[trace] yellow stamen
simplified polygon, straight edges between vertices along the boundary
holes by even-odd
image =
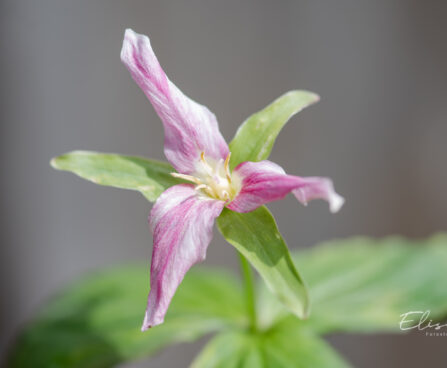
[[[225,160],[224,165],[227,181],[231,184],[231,175],[229,167],[229,163],[231,155],[231,152],[229,152],[229,153]]]
[[[172,176],[195,184],[195,190],[201,194],[214,199],[225,201],[226,204],[232,201],[237,194],[240,188],[239,179],[232,180],[232,178],[229,164],[231,155],[231,153],[229,153],[225,160],[221,159],[217,161],[212,159],[208,162],[205,157],[204,151],[200,153],[200,164],[197,168],[197,171],[192,175],[176,173],[171,173]]]
[[[209,185],[204,184],[200,184],[198,185],[193,189],[198,190],[203,189],[207,187]]]
[[[176,173],[171,173],[172,176],[178,178],[195,183],[196,184],[200,185],[202,184],[201,180],[193,176],[184,174]]]
[[[201,185],[198,185],[194,188],[195,190],[206,189],[210,187],[205,184],[199,184]]]
[[[205,158],[205,154],[203,150],[201,153],[201,161],[207,171],[209,175],[212,175],[213,173],[213,169],[208,163]]]
[[[197,186],[196,185],[195,190],[198,191],[203,189],[206,194],[211,196],[215,196],[216,194],[214,190],[209,185],[203,184],[201,184]]]

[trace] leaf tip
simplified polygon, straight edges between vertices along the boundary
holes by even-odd
[[[306,303],[303,309],[302,317],[300,317],[304,320],[308,319],[310,315],[311,310],[309,300],[307,295]]]
[[[312,103],[314,104],[319,102],[321,99],[320,95],[316,94],[317,93],[312,93],[313,101]]]
[[[309,106],[316,103],[320,101],[321,97],[317,93],[306,90],[294,90],[290,92],[293,93],[298,97],[303,98],[303,97],[307,97],[308,102],[307,106]]]
[[[50,161],[50,166],[55,169],[59,169],[58,162],[58,160],[59,156],[57,157],[53,157]]]

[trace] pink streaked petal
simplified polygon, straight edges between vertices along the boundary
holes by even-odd
[[[331,180],[327,178],[317,177],[302,177],[287,175],[279,165],[269,161],[261,161],[259,162],[246,162],[242,163],[235,168],[233,175],[238,176],[241,183],[241,189],[237,196],[227,207],[232,210],[238,212],[249,212],[264,204],[284,198],[288,193],[292,192],[300,202],[306,205],[310,200],[317,199],[323,199],[329,202],[330,209],[333,213],[338,211],[344,203],[344,199],[334,191],[333,185]]]
[[[166,312],[177,288],[183,279],[187,271],[196,263],[205,260],[206,250],[211,240],[215,218],[219,216],[224,206],[224,202],[206,198],[199,196],[192,185],[186,184],[180,184],[167,189],[157,200],[150,214],[150,225],[154,238],[151,268],[151,289],[149,294],[147,307],[142,328],[143,331],[153,326],[163,323]]]
[[[205,156],[218,161],[227,157],[229,151],[226,143],[219,130],[215,115],[204,106],[197,103],[186,96],[169,80],[160,65],[151,47],[150,41],[147,36],[138,34],[128,28],[125,33],[121,55],[121,59],[136,82],[144,92],[163,122],[165,135],[165,142],[164,149],[166,157],[178,172],[186,174],[194,173],[202,151],[205,152]]]

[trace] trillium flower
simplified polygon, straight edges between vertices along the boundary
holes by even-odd
[[[312,199],[323,199],[329,202],[330,210],[334,212],[338,211],[344,202],[343,198],[335,192],[330,179],[318,177],[300,177],[286,174],[280,166],[270,161],[248,162],[240,163],[231,173],[230,166],[231,152],[220,131],[215,115],[204,106],[197,103],[183,94],[168,78],[161,67],[153,51],[148,37],[127,29],[125,35],[120,58],[153,106],[163,123],[165,136],[164,147],[165,156],[177,172],[171,174],[176,177],[183,179],[188,183],[173,186],[163,192],[154,205],[149,217],[150,227],[153,233],[153,249],[150,276],[151,286],[142,331],[162,323],[174,293],[189,269],[196,263],[204,260],[207,248],[211,240],[214,222],[224,208],[238,212],[251,212],[263,204],[282,199],[290,192],[305,206]]]

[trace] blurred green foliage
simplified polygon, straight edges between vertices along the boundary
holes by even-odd
[[[259,283],[257,304],[258,315],[256,331],[250,330],[246,307],[238,278],[222,270],[197,267],[190,271],[176,294],[163,324],[143,333],[139,329],[142,319],[149,282],[148,278],[149,270],[142,266],[121,267],[98,272],[71,285],[44,305],[34,319],[21,332],[9,355],[8,368],[84,367],[91,368],[111,367],[121,362],[145,357],[171,344],[195,340],[209,333],[217,333],[192,364],[194,368],[211,367],[336,367],[349,366],[318,336],[330,332],[367,332],[392,331],[399,332],[400,314],[413,310],[431,310],[432,320],[441,320],[447,313],[446,271],[447,267],[447,235],[440,234],[424,241],[411,241],[398,237],[375,240],[367,238],[353,238],[325,243],[308,250],[296,252],[293,257],[308,282],[312,304],[311,317],[305,321],[300,320],[286,310],[266,288],[264,283]]]

